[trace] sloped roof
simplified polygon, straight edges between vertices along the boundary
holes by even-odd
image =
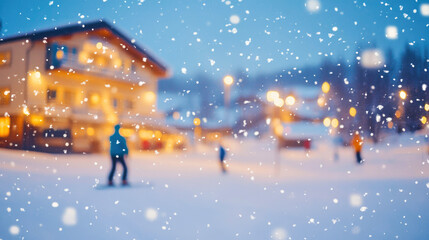
[[[28,39],[34,41],[52,38],[52,37],[65,36],[80,32],[92,32],[103,29],[107,30],[128,45],[128,49],[134,49],[142,58],[144,57],[151,62],[154,63],[163,77],[167,77],[169,73],[167,67],[152,55],[143,47],[137,44],[132,42],[133,41],[120,31],[104,20],[102,19],[98,20],[84,23],[79,23],[71,24],[63,26],[55,27],[50,29],[40,30],[4,38],[0,38],[0,44],[21,40]]]

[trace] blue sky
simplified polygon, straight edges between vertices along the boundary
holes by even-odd
[[[381,49],[393,48],[397,55],[408,42],[420,47],[426,46],[429,33],[429,17],[424,17],[420,12],[420,5],[429,1],[400,1],[320,0],[320,11],[311,13],[306,7],[306,0],[268,0],[264,1],[252,0],[186,0],[165,0],[157,1],[149,0],[115,1],[111,0],[39,1],[19,1],[0,1],[0,14],[3,24],[2,37],[80,21],[88,21],[101,18],[106,19],[140,44],[146,47],[170,67],[176,75],[184,75],[182,68],[189,75],[200,72],[206,72],[215,76],[220,76],[234,72],[238,69],[247,69],[250,74],[276,71],[287,68],[318,64],[325,55],[352,60],[358,45],[374,44]],[[399,32],[398,39],[390,40],[385,37],[385,28],[390,25],[396,26]],[[238,16],[241,21],[237,24],[231,24],[230,17],[234,15]]]

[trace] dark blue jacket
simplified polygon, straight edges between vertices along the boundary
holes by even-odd
[[[226,153],[225,148],[224,150],[223,146],[219,146],[219,148],[220,160],[223,161],[225,157]]]
[[[123,136],[122,137],[118,131],[114,131],[116,132],[111,136],[110,137],[110,154],[113,155],[117,155],[121,156],[126,155],[128,154],[128,150],[125,138]]]

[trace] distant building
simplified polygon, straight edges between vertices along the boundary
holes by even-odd
[[[96,152],[105,151],[109,148],[108,137],[113,131],[113,126],[118,123],[123,123],[122,134],[127,137],[131,149],[148,149],[169,147],[174,148],[177,142],[182,142],[179,136],[169,134],[170,130],[164,127],[164,116],[156,111],[157,81],[168,76],[168,69],[153,56],[145,50],[105,21],[99,21],[57,27],[53,29],[33,32],[0,40],[0,146],[3,147],[43,151],[78,152]]]

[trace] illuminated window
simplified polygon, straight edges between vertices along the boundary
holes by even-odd
[[[10,117],[0,117],[0,137],[4,138],[9,136],[10,132]]]
[[[0,105],[8,105],[10,102],[10,98],[11,100],[10,95],[11,95],[10,90],[9,88],[0,88]]]
[[[99,106],[100,101],[101,99],[100,100],[100,95],[97,93],[92,93],[89,95],[89,99],[90,105],[91,107],[95,107]]]
[[[57,97],[57,90],[55,89],[48,88],[47,91],[47,102],[55,102]]]
[[[6,66],[10,65],[11,59],[11,52],[9,51],[2,51],[4,52],[0,52],[0,67],[5,66]]]

